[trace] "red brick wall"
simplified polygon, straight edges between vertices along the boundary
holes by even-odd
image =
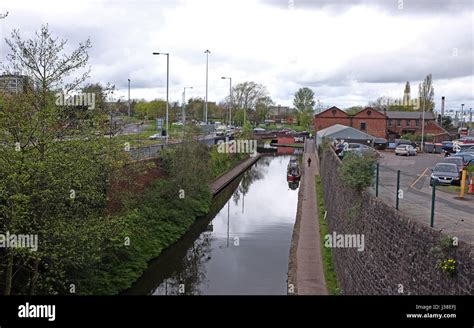
[[[424,131],[425,135],[434,135],[434,142],[439,142],[449,140],[449,134],[445,129],[438,125],[436,121],[434,120],[428,120],[430,121],[425,121],[425,127]],[[421,135],[421,124],[420,127],[414,134]]]
[[[370,108],[367,108],[352,117],[352,127],[360,130],[373,136],[381,138],[386,138],[386,117],[381,113]],[[365,123],[366,127],[366,130],[361,129],[361,123]]]
[[[333,125],[338,124],[350,126],[351,120],[349,115],[343,111],[336,107],[332,107],[314,117],[313,122],[316,131],[324,129]]]
[[[410,121],[410,125],[407,124],[407,120],[405,119],[401,119],[401,125],[399,128],[397,125],[397,119],[391,119],[392,123],[391,127],[388,126],[388,120],[387,122],[387,126],[390,130],[399,134],[404,134],[402,130],[407,129],[416,129],[415,135],[419,130],[421,134],[421,129],[422,119],[418,120],[420,125],[416,126],[416,120],[414,119],[408,120]],[[425,126],[428,121],[426,119],[425,121]]]

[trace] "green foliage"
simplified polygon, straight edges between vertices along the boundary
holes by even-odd
[[[340,295],[340,290],[338,284],[334,266],[332,260],[332,249],[324,246],[324,238],[320,238],[321,240],[321,245],[323,261],[323,266],[325,279],[327,288],[330,295]],[[329,234],[329,230],[328,225],[324,217],[326,210],[324,205],[323,188],[320,176],[316,176],[315,185],[316,183],[316,191],[318,210],[319,221],[320,231],[320,236],[324,236]]]
[[[308,110],[313,110],[315,105],[314,94],[314,93],[310,88],[304,87],[305,88],[301,88],[295,93],[294,97],[293,104],[297,111],[302,112]]]
[[[413,105],[391,105],[386,109],[389,111],[404,111],[408,112],[409,111],[413,111],[415,110]]]
[[[159,117],[164,118],[166,114],[166,101],[160,100],[154,100],[149,102],[143,101],[138,102],[134,106],[134,116],[141,119],[154,119]]]
[[[363,106],[354,106],[350,107],[346,109],[345,108],[345,112],[349,115],[354,115],[358,113],[363,110]]]
[[[434,98],[434,92],[432,76],[433,75],[429,74],[425,78],[422,83],[419,84],[419,93],[418,95],[420,102],[421,109],[427,111],[433,111],[435,107]]]
[[[451,276],[454,276],[457,270],[457,261],[453,259],[448,259],[441,262],[440,267],[442,270]]]
[[[453,128],[453,119],[449,116],[442,116],[441,119],[441,125],[444,129],[449,130]]]
[[[299,125],[303,127],[307,130],[309,130],[310,129],[312,125],[313,115],[313,110],[311,109],[307,109],[303,111],[298,113],[298,117]]]
[[[413,134],[412,133],[408,133],[403,135],[402,134],[401,139],[408,140],[414,142],[414,141],[418,141],[421,137]]]
[[[227,172],[229,170],[245,158],[248,156],[246,154],[238,153],[235,154],[219,153],[216,145],[210,149],[211,159],[211,163],[212,177],[216,178]]]
[[[348,153],[344,158],[341,165],[338,170],[344,183],[345,183],[350,187],[354,188],[357,190],[361,190],[372,185],[373,180],[374,176],[374,171],[376,162],[376,158],[372,155],[368,154],[359,155],[354,153]]]

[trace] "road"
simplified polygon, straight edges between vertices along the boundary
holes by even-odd
[[[418,221],[430,225],[432,189],[429,185],[429,181],[432,167],[443,160],[443,156],[438,154],[421,154],[412,157],[396,156],[392,153],[388,152],[382,152],[383,156],[380,162],[380,171],[379,196],[389,204],[395,206],[396,200],[396,192],[397,170],[401,170],[400,187],[403,193],[402,197],[399,201],[399,209]],[[466,195],[465,200],[455,199],[458,195],[441,191],[438,189],[436,193],[434,228],[443,231],[448,234],[474,244],[474,197],[470,195]]]

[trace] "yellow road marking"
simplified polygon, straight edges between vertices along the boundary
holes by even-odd
[[[410,186],[410,187],[414,188],[414,185],[423,177],[424,177],[426,172],[429,168],[428,166],[423,172]],[[416,187],[415,189],[417,189]]]

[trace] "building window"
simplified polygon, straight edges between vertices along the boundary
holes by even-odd
[[[415,126],[418,127],[419,127],[419,120],[417,120],[419,119],[415,120]]]
[[[406,120],[406,127],[411,127],[411,120]]]
[[[336,109],[334,109],[331,111],[333,116],[335,116],[337,112]]]
[[[388,127],[392,127],[392,120],[390,119],[388,119]]]
[[[397,119],[397,127],[401,127],[401,119]]]
[[[368,117],[369,115],[370,117],[372,113],[369,109],[367,112]]]
[[[366,130],[366,123],[365,122],[361,122],[360,125],[360,130]]]

